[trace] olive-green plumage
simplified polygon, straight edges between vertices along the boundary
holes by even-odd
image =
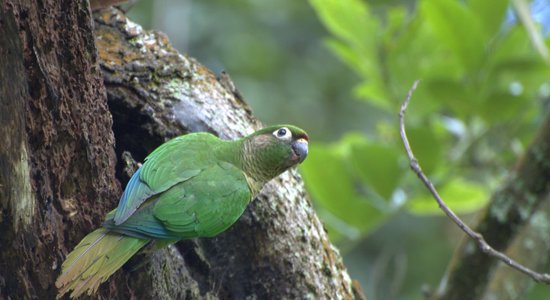
[[[71,297],[76,297],[85,292],[92,293],[131,257],[152,240],[160,240],[168,243],[184,239],[215,236],[225,230],[237,221],[249,203],[260,190],[265,183],[291,167],[303,161],[307,155],[308,145],[308,135],[302,130],[292,125],[279,125],[262,129],[241,139],[233,141],[222,140],[208,133],[194,133],[178,137],[163,144],[150,154],[129,181],[116,209],[107,214],[102,227],[87,235],[67,257],[62,266],[62,272],[55,284],[59,289],[58,298],[72,290]]]

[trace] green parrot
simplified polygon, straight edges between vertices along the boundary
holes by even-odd
[[[241,139],[232,141],[222,140],[210,133],[192,133],[175,138],[161,145],[148,156],[143,164],[131,177],[119,201],[117,208],[106,215],[102,227],[88,234],[67,257],[62,266],[62,272],[56,282],[59,298],[71,290],[71,297],[76,297],[87,291],[89,295],[95,292],[101,283],[105,281],[140,249],[152,241],[159,241],[165,245],[181,240],[202,237],[213,237],[224,231],[237,221],[247,206],[267,182],[291,167],[304,161],[308,152],[308,135],[301,129],[291,125],[279,125],[262,129]]]

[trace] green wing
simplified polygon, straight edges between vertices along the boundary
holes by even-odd
[[[176,233],[180,238],[209,237],[214,236],[222,232],[238,220],[251,200],[252,194],[243,172],[231,164],[220,162],[205,169],[198,175],[180,184],[160,195],[158,202],[154,205],[153,214],[164,226],[167,230]]]
[[[112,214],[108,215],[103,225],[111,231],[143,239],[152,239],[175,240],[190,238],[215,236],[228,228],[241,216],[252,197],[252,193],[249,187],[244,173],[233,165],[226,162],[217,162],[203,169],[198,175],[177,184],[165,191],[153,196],[142,204],[134,214],[121,224],[114,224],[113,220],[109,218]]]
[[[221,141],[218,138],[208,133],[194,133],[175,138],[167,142],[160,146],[147,157],[143,165],[132,177],[128,183],[120,200],[113,219],[115,224],[119,225],[128,219],[138,208],[142,203],[153,196],[165,191],[179,183],[184,182],[196,176],[206,167],[212,164],[214,159],[209,150]]]

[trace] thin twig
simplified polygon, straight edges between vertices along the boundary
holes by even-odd
[[[421,169],[420,165],[413,153],[408,140],[405,129],[405,113],[411,99],[412,95],[420,81],[418,80],[413,84],[401,106],[399,117],[400,125],[400,134],[406,152],[410,162],[410,167],[423,183],[437,202],[439,206],[448,217],[463,231],[477,243],[481,251],[493,257],[498,259],[513,268],[533,278],[535,281],[550,284],[550,275],[545,273],[538,273],[526,267],[512,259],[505,254],[496,250],[487,243],[482,235],[472,229],[461,220],[446,204],[440,196],[435,187]]]

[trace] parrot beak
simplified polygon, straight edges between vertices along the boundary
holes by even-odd
[[[302,163],[305,159],[307,157],[308,151],[308,142],[305,138],[300,138],[292,143],[292,149],[293,153],[298,161],[298,163]]]

